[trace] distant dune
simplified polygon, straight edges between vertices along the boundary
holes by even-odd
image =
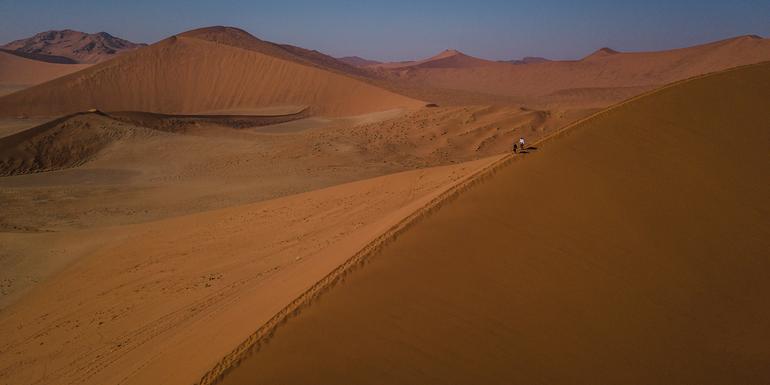
[[[666,51],[623,53],[604,47],[580,61],[545,61],[521,65],[499,62],[492,62],[470,57],[455,51],[447,51],[435,57],[418,62],[386,63],[375,66],[392,79],[403,83],[406,94],[420,94],[409,91],[427,87],[511,97],[528,104],[570,103],[585,106],[601,107],[667,83],[697,75],[721,70],[736,66],[770,60],[770,39],[763,39],[756,36],[743,36],[735,38],[687,48]],[[571,90],[581,90],[579,97],[567,98]],[[608,90],[615,88],[614,97],[608,99]],[[593,89],[596,93],[595,97],[588,93]]]
[[[25,174],[56,170],[80,166],[91,160],[102,150],[113,142],[128,137],[141,136],[153,131],[182,133],[206,124],[242,129],[282,123],[307,117],[303,110],[296,113],[279,115],[260,116],[244,115],[164,115],[141,112],[120,112],[108,114],[100,112],[80,113],[69,115],[5,137],[0,137],[0,176]]]
[[[105,32],[91,34],[67,29],[67,30],[41,32],[29,38],[17,40],[2,46],[4,49],[16,51],[23,54],[38,55],[47,55],[65,57],[78,63],[87,63],[91,64],[108,60],[122,53],[139,48],[146,45],[131,42],[111,35]]]
[[[74,74],[0,98],[0,116],[11,116],[22,114],[40,116],[57,116],[95,108],[106,111],[124,110],[176,114],[191,114],[214,110],[245,109],[285,105],[309,106],[312,112],[331,116],[360,114],[391,109],[418,107],[423,103],[310,64],[301,63],[287,51],[271,43],[265,43],[239,30],[215,28],[194,31],[167,39],[148,47],[123,54],[119,57]]]
[[[38,84],[87,68],[90,65],[59,64],[30,59],[11,53],[0,51],[0,95],[2,95],[4,89],[12,91],[29,87]]]
[[[613,49],[606,47],[604,47],[597,50],[584,58],[582,59],[585,60],[593,60],[598,59],[617,54],[621,53],[620,52]]]
[[[223,378],[222,384],[273,383],[304,384],[415,384],[438,383],[471,384],[762,384],[770,382],[770,327],[770,280],[770,223],[770,163],[767,158],[770,139],[770,63],[720,73],[659,90],[588,119],[503,166],[486,179],[408,229],[324,294],[268,334],[270,340]]]
[[[381,64],[381,62],[373,60],[366,59],[356,56],[349,56],[345,57],[338,58],[336,59],[353,66],[362,67],[372,66],[374,65]]]
[[[525,58],[512,60],[502,61],[502,62],[506,63],[519,65],[522,64],[529,64],[550,61],[550,60],[545,58],[539,57],[523,57]]]

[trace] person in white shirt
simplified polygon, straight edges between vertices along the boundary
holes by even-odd
[[[519,140],[519,148],[522,150],[526,149],[525,148],[525,141],[523,137],[522,136]]]

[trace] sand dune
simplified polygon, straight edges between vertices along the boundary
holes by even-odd
[[[370,68],[392,70],[403,70],[407,69],[412,70],[418,68],[469,68],[487,65],[494,65],[495,62],[485,60],[466,55],[459,51],[452,49],[448,49],[436,55],[427,59],[416,61],[398,62],[374,64]]]
[[[361,67],[365,67],[374,65],[382,63],[374,60],[365,59],[358,56],[347,56],[345,57],[336,58],[338,60],[354,66]]]
[[[254,47],[261,42],[230,33],[205,30],[173,37],[145,48],[124,54],[114,60],[102,63],[83,71],[4,97],[0,99],[0,116],[11,116],[19,114],[57,116],[95,108],[106,111],[124,110],[174,114],[190,114],[205,111],[229,109],[244,109],[285,105],[308,105],[312,113],[334,116],[360,114],[397,108],[414,108],[423,103],[332,72],[286,59],[273,51],[274,46],[265,42],[265,46]]]
[[[0,138],[0,176],[17,175],[72,168],[85,164],[112,143],[130,137],[152,135],[154,131],[182,133],[195,129],[203,125],[211,125],[241,129],[251,128],[288,122],[306,117],[303,109],[294,114],[265,116],[251,115],[166,115],[141,112],[118,112],[107,114],[100,112],[82,113],[66,116],[8,136]]]
[[[408,229],[366,264],[274,332],[268,343],[224,378],[224,384],[400,383],[500,383],[749,384],[770,382],[768,283],[770,239],[770,184],[767,144],[770,140],[770,63],[729,71],[672,86],[625,104],[578,124],[497,170],[491,177]]]
[[[606,48],[601,49],[581,60],[573,61],[547,61],[520,65],[471,59],[464,55],[453,55],[463,58],[455,64],[446,58],[438,57],[419,62],[382,64],[377,67],[396,82],[401,80],[404,94],[418,95],[420,86],[513,97],[520,103],[546,108],[551,105],[568,106],[603,107],[667,83],[736,66],[770,60],[770,39],[764,39],[754,36],[743,36],[737,38],[686,48],[666,51],[625,53]],[[564,97],[574,90],[580,90],[580,97]],[[434,100],[444,102],[438,92]],[[589,95],[589,90],[595,90],[596,96]]]
[[[16,55],[2,51],[0,51],[0,95],[13,92],[63,76],[84,69],[89,65],[59,64],[29,59]]]
[[[83,164],[112,142],[135,132],[135,128],[124,125],[115,124],[105,125],[104,121],[110,119],[97,114],[86,114],[75,116],[67,116],[44,124],[0,139],[0,176],[4,176],[54,170],[73,167]]]

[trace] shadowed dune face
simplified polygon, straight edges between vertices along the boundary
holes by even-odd
[[[5,137],[0,137],[0,176],[18,175],[71,168],[83,165],[92,160],[109,145],[122,139],[153,136],[161,132],[182,134],[205,125],[226,128],[245,129],[288,122],[306,117],[304,110],[293,114],[271,115],[165,115],[137,112],[120,112],[105,114],[100,112],[69,115]],[[125,143],[126,148],[131,146]]]
[[[590,119],[510,164],[408,230],[365,265],[280,328],[266,345],[223,379],[225,384],[397,383],[402,384],[449,383],[619,383],[630,384],[671,383],[704,384],[767,383],[770,379],[769,281],[770,219],[770,165],[767,158],[770,132],[770,63],[726,72],[663,89]]]
[[[254,49],[236,47],[232,41],[219,42],[205,34],[204,38],[182,36],[165,40],[150,47],[124,54],[117,58],[88,69],[0,99],[0,115],[7,116],[22,114],[38,116],[55,116],[96,108],[107,111],[123,110],[175,114],[191,114],[214,110],[243,109],[287,105],[308,105],[312,112],[330,116],[353,115],[399,108],[419,107],[423,103],[329,71],[262,53]]]
[[[8,52],[0,51],[0,95],[35,85],[87,68],[90,65],[74,64],[66,64],[52,63],[30,59],[17,55]],[[6,93],[4,89],[8,90]]]
[[[0,176],[5,176],[53,170],[78,166],[88,161],[105,147],[115,141],[127,136],[136,134],[137,129],[123,124],[112,124],[108,127],[104,123],[110,119],[96,114],[86,114],[63,117],[33,128],[0,139]]]

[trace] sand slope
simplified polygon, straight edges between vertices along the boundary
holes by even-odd
[[[69,232],[26,234],[0,233],[0,289],[13,280],[25,280],[24,269],[44,267],[43,281],[13,304],[0,309],[0,383],[25,384],[190,384],[200,378],[209,368],[287,304],[367,244],[448,187],[488,164],[493,158],[465,164],[411,171],[342,185],[268,201],[131,226],[108,227]],[[25,258],[14,258],[20,252]]]
[[[71,75],[0,99],[0,115],[7,116],[20,114],[57,116],[95,108],[106,111],[123,110],[178,114],[188,114],[214,110],[243,109],[285,105],[308,105],[313,113],[328,115],[351,115],[397,108],[408,108],[420,106],[420,102],[338,74],[283,58],[263,53],[258,49],[247,49],[236,47],[228,33],[219,34],[209,31],[201,37],[199,33],[186,36],[172,37],[149,47],[127,53],[115,59]],[[256,44],[251,40],[247,40],[247,44]]]
[[[524,136],[532,140],[575,118],[571,116],[547,118],[544,112],[501,107],[423,108],[405,115],[396,111],[333,119],[314,117],[254,128],[239,127],[243,123],[255,124],[252,117],[232,118],[238,129],[222,125],[230,120],[137,113],[81,114],[38,128],[18,129],[11,142],[0,137],[0,156],[7,168],[0,167],[0,173],[26,174],[0,178],[0,201],[4,202],[3,214],[0,218],[0,231],[46,232],[143,222],[265,200],[402,171],[479,159],[508,151],[514,138]],[[289,118],[293,116],[277,116],[264,119]]]
[[[550,384],[601,383],[757,384],[770,382],[769,324],[770,224],[770,166],[767,157],[770,140],[770,63],[721,73],[667,88],[585,121],[501,169],[490,178],[415,225],[357,271],[277,330],[271,341],[224,379],[226,384],[398,383],[403,384],[448,383],[546,383]]]
[[[736,66],[770,60],[770,39],[764,39],[754,36],[744,36],[687,48],[653,52],[622,53],[606,48],[601,49],[581,60],[573,61],[553,61],[537,62],[524,65],[484,61],[456,53],[447,58],[441,56],[419,62],[382,64],[377,66],[393,79],[407,83],[404,92],[419,85],[438,88],[514,97],[531,105],[547,105],[555,103],[562,105],[605,106],[658,86],[697,75],[721,70]]]
[[[0,95],[4,94],[3,89],[13,91],[25,88],[51,80],[83,69],[89,65],[62,64],[52,63],[29,59],[16,55],[0,51]]]

